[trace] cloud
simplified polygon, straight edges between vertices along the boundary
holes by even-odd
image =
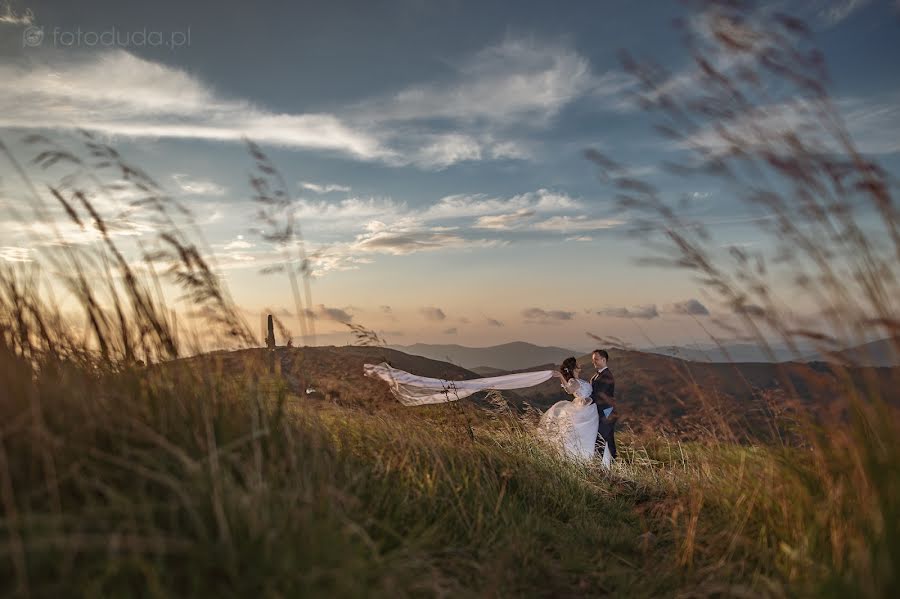
[[[299,184],[301,188],[318,194],[322,194],[334,192],[350,192],[352,187],[338,184],[321,184],[305,181],[300,181]]]
[[[442,309],[435,307],[424,307],[420,309],[420,313],[428,320],[433,321],[442,321],[446,319],[446,315]]]
[[[591,231],[614,228],[623,224],[625,222],[617,219],[608,219],[592,218],[586,215],[579,215],[577,216],[555,216],[547,219],[534,225],[535,230],[545,231],[568,232]]]
[[[469,249],[480,247],[493,247],[504,243],[498,240],[468,239],[455,234],[431,231],[414,221],[408,220],[388,225],[380,221],[372,221],[367,224],[367,232],[357,235],[356,240],[348,247],[351,252],[382,253],[394,255],[403,255],[421,251],[431,251],[450,248]]]
[[[503,322],[493,318],[487,318],[486,321],[488,325],[489,326],[498,327],[502,327],[504,326]]]
[[[239,142],[246,136],[258,142],[287,147],[332,151],[363,160],[387,159],[393,155],[376,137],[332,114],[322,113],[296,114],[270,112],[245,100],[225,98],[184,70],[143,59],[121,49],[109,49],[84,55],[60,54],[51,65],[0,65],[0,80],[5,81],[0,91],[0,127],[71,128],[80,127],[110,135],[159,138],[184,138]]]
[[[23,25],[28,26],[32,25],[34,16],[31,10],[27,9],[23,12],[19,14],[16,13],[9,2],[5,2],[0,8],[0,24]]]
[[[578,236],[574,236],[565,238],[565,241],[584,242],[589,242],[593,241],[593,237],[582,235]]]
[[[699,301],[695,299],[690,299],[686,301],[675,303],[668,307],[667,311],[676,314],[698,316],[706,316],[710,315],[709,310]]]
[[[453,327],[446,329],[442,332],[447,335],[454,335],[458,333],[458,329],[456,327]]]
[[[502,230],[514,228],[530,219],[535,213],[535,211],[524,208],[513,213],[496,215],[488,215],[479,217],[473,226],[477,228]]]
[[[522,314],[526,322],[541,324],[549,324],[553,322],[566,321],[573,320],[575,313],[573,312],[558,310],[544,310],[536,307],[523,310]]]
[[[540,213],[568,211],[582,209],[582,203],[564,193],[541,188],[535,191],[516,195],[506,198],[489,197],[483,194],[460,194],[445,196],[425,210],[420,216],[424,219],[475,217],[485,215],[500,215],[525,211]]]
[[[385,305],[380,306],[380,310],[388,319],[392,321],[396,321],[397,319],[393,312],[391,306]]]
[[[825,3],[828,4],[818,12],[817,16],[822,23],[827,26],[832,27],[847,19],[853,13],[864,6],[869,3],[869,0],[835,0]]]
[[[528,39],[508,37],[499,44],[487,47],[464,60],[456,68],[456,75],[448,82],[413,85],[388,96],[361,105],[362,111],[379,119],[401,121],[443,119],[474,124],[479,123],[508,124],[523,122],[530,125],[543,123],[557,115],[565,104],[607,83],[594,78],[588,60],[573,50],[563,45]]]
[[[609,307],[597,311],[596,314],[602,316],[620,318],[655,319],[660,316],[655,304],[640,306],[632,308],[618,307]]]
[[[352,315],[343,309],[326,307],[325,305],[319,304],[314,311],[307,309],[306,312],[307,316],[319,320],[329,320],[344,323],[348,323],[352,322]]]
[[[177,188],[183,193],[190,195],[222,196],[227,192],[226,188],[212,181],[198,180],[190,179],[188,175],[184,174],[173,174],[172,177]]]
[[[226,244],[223,248],[225,251],[245,249],[249,249],[255,247],[255,244],[249,242],[245,240],[243,235],[238,235],[236,239]]]
[[[566,105],[581,97],[617,97],[631,83],[618,71],[595,76],[587,59],[565,43],[510,37],[458,61],[449,81],[419,83],[390,94],[319,113],[279,113],[245,98],[227,96],[184,69],[144,59],[120,48],[73,54],[44,49],[48,64],[41,66],[23,63],[0,66],[0,126],[73,129],[79,127],[104,134],[129,137],[194,139],[239,143],[245,136],[262,144],[335,153],[355,159],[439,170],[464,161],[528,159],[534,154],[523,130],[547,126]],[[344,185],[300,182],[302,188],[315,193],[350,190]],[[6,18],[11,23],[22,19],[8,11]]]
[[[697,148],[714,156],[725,155],[733,145],[746,151],[783,143],[787,132],[797,132],[802,139],[815,142],[823,151],[845,153],[843,148],[821,121],[817,106],[799,98],[783,103],[756,107],[751,111],[720,121],[721,129],[708,126],[702,128],[682,142],[676,142],[676,146],[682,148]],[[837,100],[835,104],[853,141],[863,153],[880,155],[900,153],[900,109],[897,94],[891,94],[878,98],[843,97]]]

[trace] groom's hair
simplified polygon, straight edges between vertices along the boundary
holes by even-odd
[[[608,352],[602,349],[595,349],[592,353],[600,356],[606,360],[608,361],[609,359]]]

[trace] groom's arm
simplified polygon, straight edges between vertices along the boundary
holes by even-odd
[[[614,396],[615,388],[615,383],[612,374],[607,370],[599,377],[594,386],[595,394],[595,401],[599,400],[601,402],[606,403],[615,408],[617,407]]]

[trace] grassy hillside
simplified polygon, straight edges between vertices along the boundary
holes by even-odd
[[[45,364],[39,373],[7,352],[0,352],[0,367],[12,393],[3,403],[0,457],[4,541],[0,569],[2,593],[23,595],[278,596],[709,596],[884,595],[897,588],[899,456],[891,419],[860,415],[867,434],[847,437],[856,445],[842,446],[836,434],[810,452],[779,446],[742,447],[713,441],[686,443],[660,435],[622,435],[623,460],[612,474],[560,462],[533,440],[533,415],[520,418],[503,409],[481,410],[468,403],[409,409],[381,402],[365,403],[369,389],[348,387],[347,406],[294,396],[289,378],[273,373],[265,351],[181,360],[159,368],[99,373],[64,364]],[[334,355],[350,361],[355,349],[275,355],[316,378],[336,371]]]

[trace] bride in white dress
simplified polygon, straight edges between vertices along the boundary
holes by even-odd
[[[599,423],[599,413],[591,398],[592,385],[579,377],[581,370],[574,357],[565,360],[558,373],[563,388],[575,397],[572,401],[562,400],[550,407],[541,417],[539,425],[539,435],[567,456],[580,460],[590,460],[594,455]]]

